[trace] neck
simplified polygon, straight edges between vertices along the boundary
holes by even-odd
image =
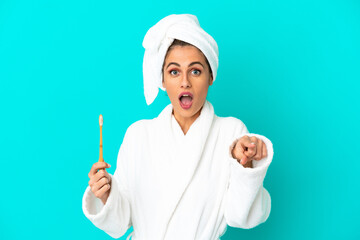
[[[175,113],[174,108],[172,113],[179,124],[184,134],[185,135],[194,121],[198,118],[201,112],[202,108],[202,106],[199,111],[194,115],[190,117],[184,117],[180,115],[176,112]]]

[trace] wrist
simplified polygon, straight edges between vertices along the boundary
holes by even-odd
[[[102,203],[105,205],[107,201],[109,194],[107,194],[102,198],[101,199]]]
[[[248,168],[253,168],[252,160],[249,160],[245,165],[244,163],[243,167]]]

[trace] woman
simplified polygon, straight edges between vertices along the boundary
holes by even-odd
[[[269,193],[263,186],[263,181],[273,156],[272,144],[265,136],[250,134],[242,121],[232,117],[219,117],[214,114],[213,106],[206,99],[208,89],[215,79],[218,65],[218,51],[216,41],[202,29],[194,15],[184,14],[166,16],[147,32],[143,44],[145,48],[144,65],[144,87],[147,103],[151,104],[157,94],[158,88],[166,91],[171,102],[155,119],[137,121],[128,128],[119,151],[116,172],[112,175],[101,169],[110,167],[107,163],[98,162],[93,165],[89,174],[90,181],[83,198],[83,210],[85,215],[96,226],[115,238],[119,238],[133,225],[133,239],[217,239],[226,231],[226,225],[242,228],[252,228],[265,221],[270,214],[271,202]]]

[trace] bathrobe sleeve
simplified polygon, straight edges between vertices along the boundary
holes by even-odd
[[[230,173],[229,185],[225,197],[225,207],[224,214],[227,224],[232,227],[243,228],[247,229],[252,228],[266,221],[270,213],[271,207],[271,200],[270,195],[267,190],[263,187],[263,182],[268,168],[273,158],[273,147],[271,141],[262,135],[254,134],[249,133],[245,125],[241,121],[241,123],[236,131],[236,135],[229,149]],[[267,150],[267,156],[259,161],[253,160],[253,168],[245,168],[231,156],[231,150],[238,139],[245,135],[254,136],[260,139],[266,144]]]
[[[109,174],[112,180],[110,192],[109,196],[105,205],[103,204],[101,200],[95,197],[90,188],[90,186],[87,187],[84,194],[82,202],[82,208],[85,215],[95,226],[104,231],[113,238],[118,238],[125,234],[131,225],[131,212],[127,180],[127,175],[126,175],[129,158],[129,142],[130,140],[129,131],[127,131],[122,144],[118,153],[117,162],[117,167],[113,175]]]

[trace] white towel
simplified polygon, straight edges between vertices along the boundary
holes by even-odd
[[[147,104],[150,105],[157,96],[159,89],[165,90],[162,86],[162,73],[161,71],[165,55],[169,47],[174,39],[182,40],[195,46],[201,50],[209,62],[213,75],[213,81],[215,81],[218,67],[218,46],[215,40],[201,28],[198,20],[195,15],[187,14],[172,14],[162,19],[147,31],[142,44],[145,49],[143,64],[144,92]]]

